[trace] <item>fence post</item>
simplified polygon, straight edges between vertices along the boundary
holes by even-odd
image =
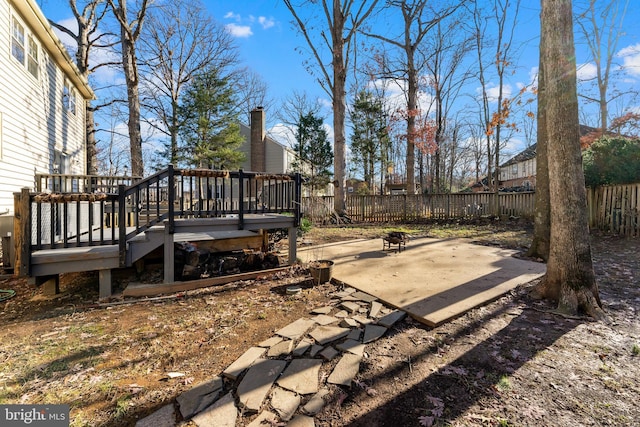
[[[294,192],[295,196],[294,205],[295,216],[294,223],[297,228],[300,224],[302,212],[302,198],[301,193],[302,177],[300,173],[295,173],[295,187]]]
[[[29,188],[22,188],[20,193],[14,193],[14,247],[15,253],[14,272],[16,276],[28,276],[30,273],[30,254],[32,237],[31,234],[31,215],[30,192]]]

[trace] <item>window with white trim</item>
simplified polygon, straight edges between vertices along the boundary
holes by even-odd
[[[38,45],[33,35],[28,35],[28,46],[29,46],[27,62],[27,68],[30,73],[37,79],[39,75],[39,60],[38,62],[39,57],[38,53],[39,53]]]
[[[76,113],[76,95],[74,90],[70,86],[68,82],[65,82],[63,89],[63,105],[64,109],[68,111],[75,116]]]
[[[20,63],[24,65],[25,59],[25,27],[13,16],[12,23],[12,37],[11,44],[12,54]]]
[[[20,21],[16,16],[12,16],[11,39],[11,52],[13,57],[21,64],[37,79],[39,76],[40,65],[39,60],[40,56],[39,51],[39,45],[34,35],[27,32],[27,28]]]

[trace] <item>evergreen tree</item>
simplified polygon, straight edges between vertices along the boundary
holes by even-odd
[[[237,169],[245,159],[245,155],[237,149],[245,142],[240,132],[237,104],[229,79],[220,76],[218,70],[212,69],[197,76],[185,92],[180,110],[183,125],[180,131],[183,147],[181,160],[190,165],[198,167],[208,167],[214,169]]]
[[[352,160],[357,166],[361,166],[364,179],[369,189],[373,189],[376,175],[376,163],[380,164],[380,171],[386,170],[387,154],[390,143],[385,115],[381,98],[374,97],[370,92],[361,91],[354,102],[351,117],[353,132],[351,136],[351,142]]]
[[[294,167],[307,178],[307,183],[313,190],[327,185],[330,181],[333,174],[330,169],[333,162],[333,154],[331,144],[328,138],[326,130],[323,127],[323,119],[315,116],[312,111],[300,116],[296,133],[296,144],[294,144],[294,150],[297,155],[297,159],[294,163]]]
[[[589,148],[585,150],[582,157],[586,183],[587,186],[594,187],[600,185],[610,185],[635,183],[640,181],[640,141],[636,139],[630,139],[619,137],[603,137],[592,144]]]

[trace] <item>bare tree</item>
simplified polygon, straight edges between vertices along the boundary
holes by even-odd
[[[600,116],[600,129],[604,132],[608,129],[609,117],[608,104],[623,93],[618,93],[613,96],[609,93],[613,61],[616,53],[619,37],[623,34],[622,27],[629,0],[610,0],[606,2],[592,0],[588,0],[588,7],[577,17],[576,21],[581,33],[585,40],[595,63],[596,71],[597,97],[591,97],[585,94],[580,94],[584,98],[598,104]]]
[[[81,75],[88,80],[90,75],[96,68],[108,64],[98,64],[94,67],[90,67],[90,55],[93,48],[100,47],[100,40],[107,34],[102,34],[98,31],[98,27],[105,15],[108,8],[105,0],[90,0],[84,3],[83,7],[79,8],[77,0],[69,0],[69,6],[79,28],[75,34],[71,29],[49,20],[52,26],[71,37],[76,43],[75,49],[76,65]],[[90,100],[85,105],[85,137],[87,150],[86,157],[86,173],[92,175],[98,173],[96,138],[96,129],[94,117],[94,113],[97,107],[93,106]]]
[[[295,4],[290,0],[283,0],[293,17],[297,28],[304,37],[320,71],[321,77],[317,80],[332,100],[333,106],[334,147],[334,209],[338,215],[343,215],[346,211],[346,131],[345,127],[346,105],[346,81],[353,41],[357,32],[377,4],[379,0],[364,0],[360,1],[350,0],[307,0]],[[303,9],[311,16],[323,16],[326,20],[326,28],[320,27],[308,26],[301,13]],[[323,59],[321,52],[324,48],[331,53],[331,62],[332,74],[329,73],[329,66]],[[322,11],[318,11],[318,5],[322,6]],[[317,31],[314,38],[313,30]],[[317,13],[309,12],[314,9]]]
[[[585,181],[582,168],[579,133],[575,53],[573,37],[572,8],[571,0],[542,0],[540,60],[544,84],[545,127],[548,140],[548,166],[551,222],[549,256],[546,276],[537,288],[538,294],[558,302],[558,312],[569,314],[576,314],[580,311],[597,318],[604,317],[592,261],[587,218]]]
[[[144,176],[144,164],[142,154],[141,118],[140,109],[139,80],[137,49],[136,44],[140,36],[148,7],[148,0],[142,0],[136,12],[130,18],[127,6],[127,0],[107,0],[119,24],[121,32],[121,37],[120,41],[123,70],[127,88],[127,96],[129,112],[128,119],[128,128],[130,141],[131,161],[131,171],[133,176]]]
[[[246,116],[247,122],[245,123],[250,123],[251,111],[257,107],[262,107],[268,112],[274,104],[273,99],[268,96],[268,85],[260,75],[254,71],[248,68],[244,68],[236,72],[236,89],[240,103],[239,107],[242,115]],[[267,121],[271,120],[273,116],[267,116]]]
[[[412,1],[406,0],[389,0],[388,5],[395,9],[399,10],[402,16],[403,30],[401,35],[396,38],[387,37],[381,34],[365,33],[370,37],[376,38],[401,50],[404,56],[397,70],[386,70],[382,71],[389,77],[393,74],[401,73],[401,78],[407,81],[406,97],[407,101],[406,111],[407,139],[406,164],[406,180],[407,192],[411,194],[415,193],[415,157],[416,117],[419,112],[418,98],[419,94],[419,76],[425,65],[425,61],[418,61],[417,54],[424,39],[437,24],[456,11],[459,5],[449,6],[436,11],[432,10],[427,14],[426,9],[429,2],[425,0]]]
[[[444,186],[441,177],[441,149],[446,133],[451,109],[458,96],[463,85],[469,77],[469,72],[459,73],[459,68],[472,46],[467,34],[459,31],[460,25],[460,19],[454,19],[444,25],[442,21],[437,22],[434,35],[427,44],[427,50],[430,54],[425,66],[428,71],[429,85],[435,107],[435,149],[434,168],[435,176],[432,181],[435,185],[436,192],[442,191]],[[458,124],[453,123],[450,141],[454,142]],[[451,167],[448,181],[452,182],[453,167]],[[449,154],[454,155],[455,150]]]
[[[231,35],[211,18],[205,8],[199,0],[166,0],[149,11],[138,47],[144,104],[151,112],[154,118],[146,121],[154,128],[170,138],[167,161],[176,165],[178,161],[178,136],[181,123],[179,116],[179,99],[184,87],[189,84],[198,73],[203,73],[212,66],[221,71],[229,69],[237,63],[237,48]]]

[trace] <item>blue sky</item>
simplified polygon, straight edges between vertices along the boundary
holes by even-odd
[[[220,1],[204,0],[205,5],[215,20],[224,25],[237,40],[242,61],[260,75],[268,84],[271,98],[282,99],[296,91],[306,92],[313,98],[320,98],[326,105],[330,105],[329,98],[303,66],[303,61],[310,58],[296,47],[306,51],[306,43],[292,26],[290,13],[280,0],[258,0]],[[514,44],[518,53],[513,59],[515,65],[504,87],[506,93],[515,95],[521,86],[530,84],[536,73],[538,61],[539,23],[539,0],[522,0]],[[620,83],[626,87],[637,85],[640,78],[640,31],[635,24],[640,20],[640,0],[629,0],[623,31],[617,50],[617,63],[625,66],[624,75]],[[71,18],[66,0],[37,0],[47,17],[59,22]],[[593,74],[594,69],[584,45],[577,36],[577,61],[579,65],[579,76],[586,78]],[[374,24],[373,31],[393,31],[394,22],[379,18]],[[515,153],[522,145],[522,141],[516,136],[509,149]],[[491,79],[486,86],[492,90],[497,90],[496,80]],[[478,90],[479,85],[473,81],[467,90],[471,93]],[[325,122],[331,123],[328,109]],[[575,5],[586,0],[573,0]],[[269,117],[267,121],[273,125],[273,117]]]

